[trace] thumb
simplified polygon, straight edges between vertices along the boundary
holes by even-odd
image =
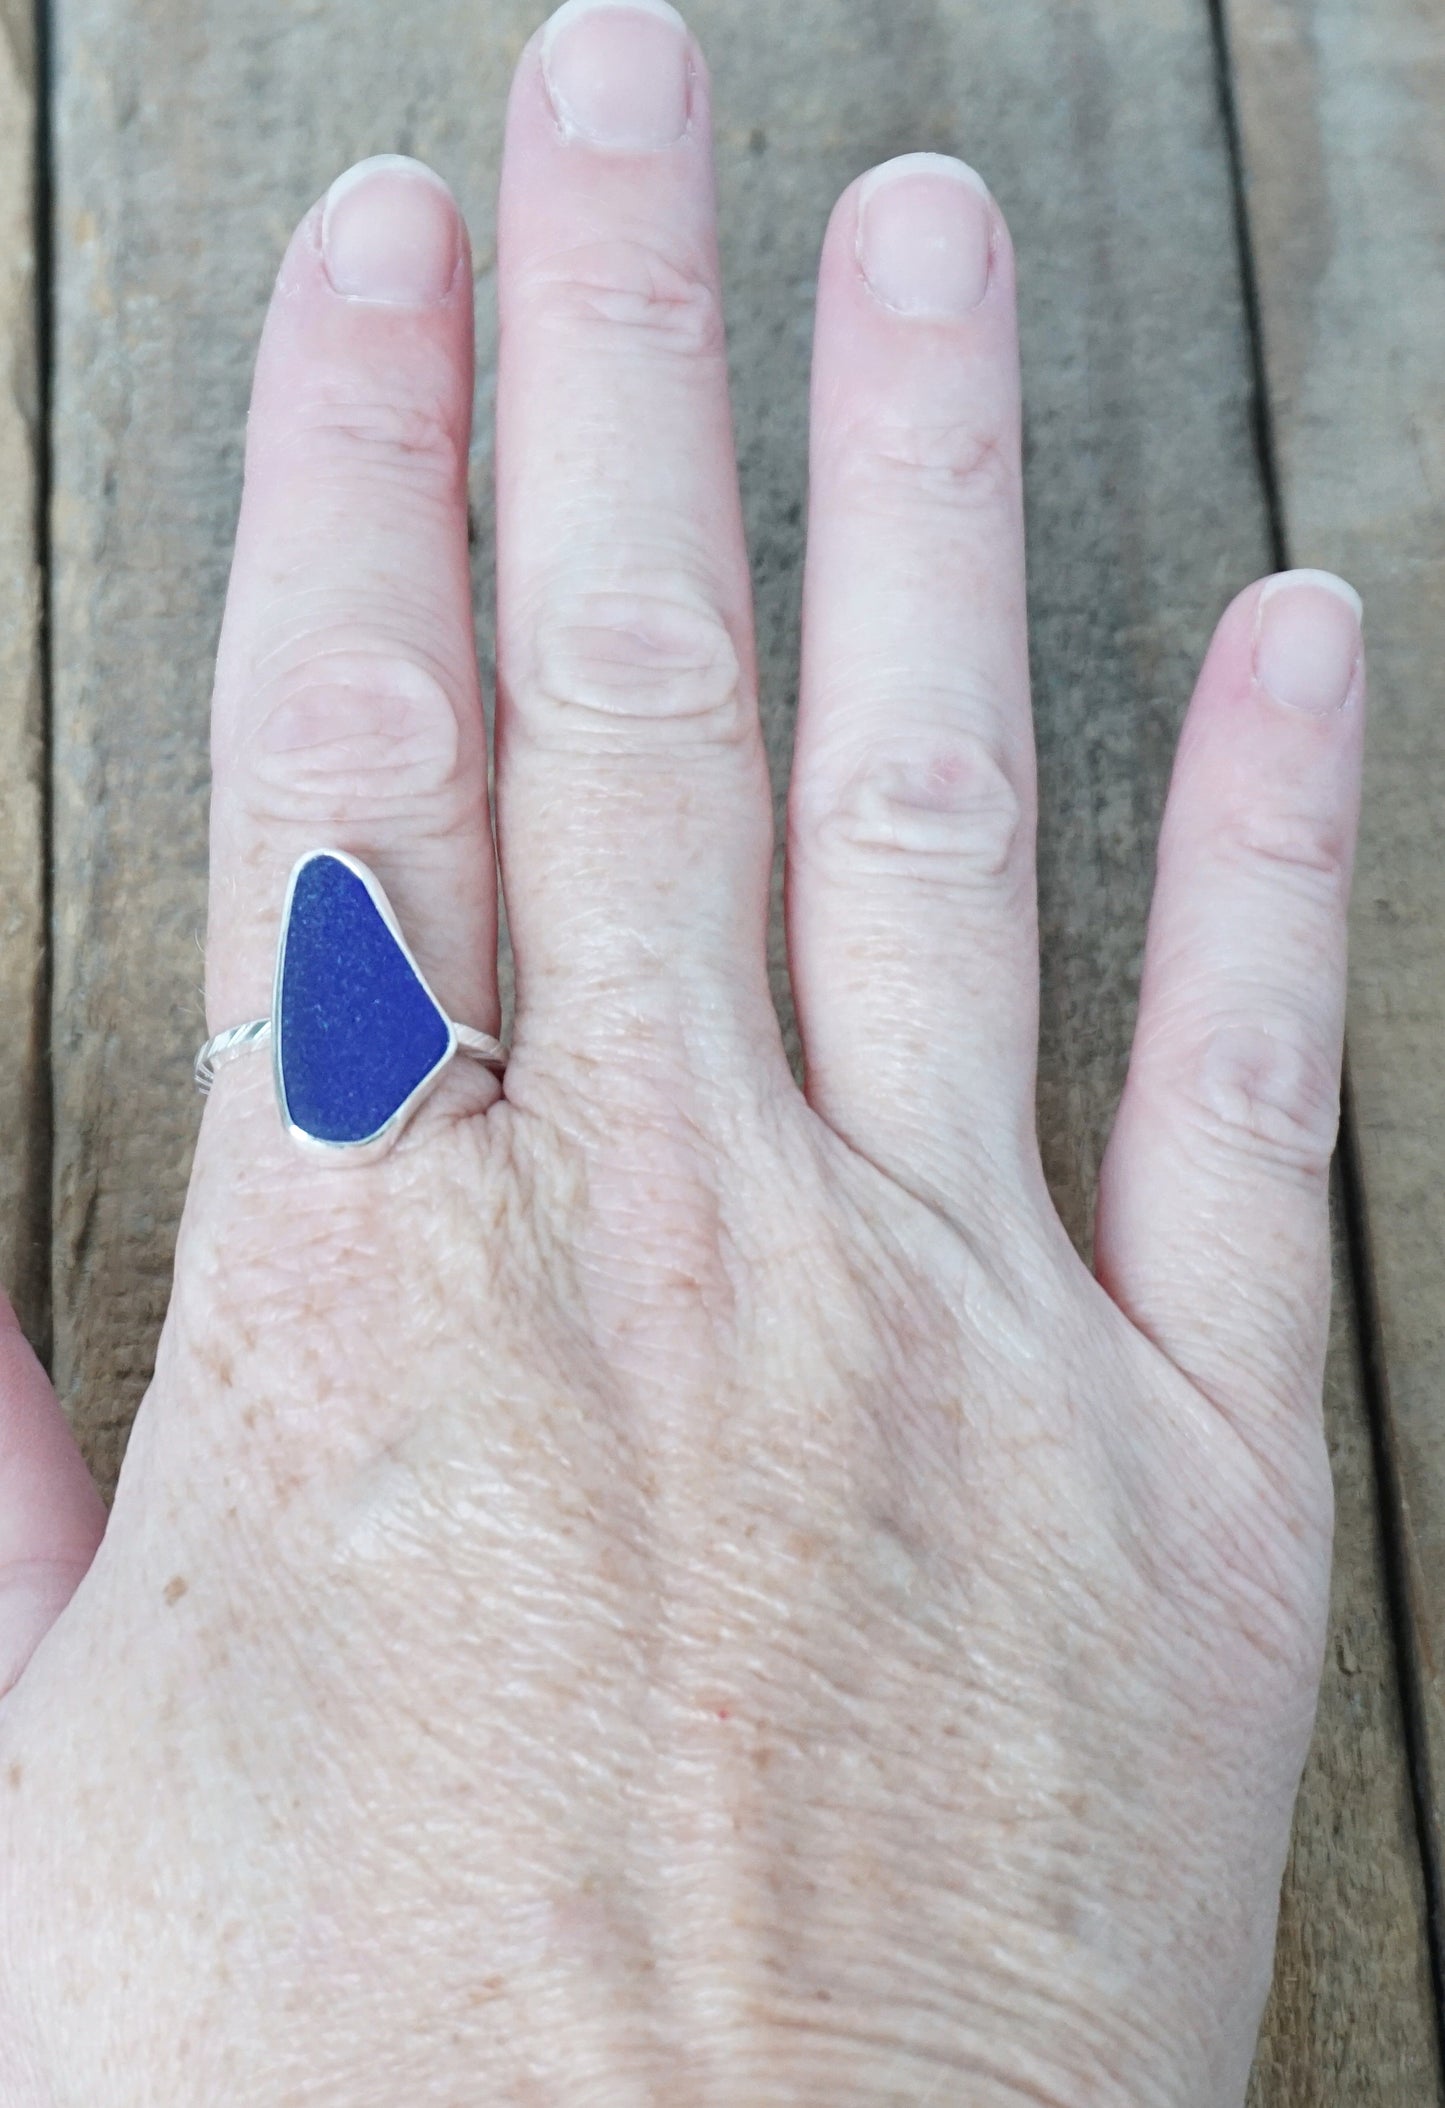
[[[52,1386],[24,1336],[7,1300],[0,1294],[0,1697],[15,1684],[38,1644],[70,1598],[93,1557],[106,1523],[104,1506],[75,1443]]]

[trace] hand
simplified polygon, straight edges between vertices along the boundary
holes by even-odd
[[[765,976],[770,814],[725,382],[702,59],[660,0],[592,10],[573,4],[523,54],[509,117],[499,255],[497,824],[517,973],[515,1049],[505,1084],[455,1066],[388,1158],[346,1171],[304,1160],[281,1132],[264,1059],[226,1069],[205,1112],[159,1359],[101,1547],[98,1505],[18,1333],[0,1354],[0,2060],[2,2108],[545,2103],[1218,2105],[1240,2100],[1269,1971],[1275,1900],[1320,1664],[1331,1507],[1319,1412],[1347,893],[1363,713],[1357,603],[1316,573],[1250,587],[1225,613],[1198,682],[1165,819],[1136,1050],[1099,1196],[1097,1273],[1077,1258],[1048,1202],[1032,1125],[1037,976],[1013,265],[998,207],[961,165],[920,156],[866,176],[839,202],[821,259],[803,677],[789,822],[789,944],[808,1086],[790,1077]],[[496,892],[469,587],[465,478],[472,377],[471,268],[449,193],[415,164],[379,161],[343,177],[290,244],[262,342],[215,701],[210,1027],[265,1013],[285,874],[299,851],[331,843],[372,864],[449,1013],[496,1029]]]

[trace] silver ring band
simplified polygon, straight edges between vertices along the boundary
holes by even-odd
[[[252,1051],[264,1051],[270,1047],[272,1036],[271,1018],[261,1018],[222,1030],[206,1041],[195,1057],[193,1074],[196,1086],[203,1096],[209,1094],[219,1069],[238,1057]],[[507,1057],[505,1048],[496,1037],[453,1021],[457,1051],[481,1063],[500,1075],[505,1071]]]

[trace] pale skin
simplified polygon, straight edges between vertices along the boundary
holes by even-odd
[[[458,1064],[385,1160],[345,1170],[304,1160],[280,1128],[264,1059],[224,1070],[204,1115],[159,1360],[107,1522],[43,1375],[11,1322],[0,1344],[0,2108],[774,2104],[1224,2108],[1241,2101],[1266,1987],[1290,1812],[1310,1732],[1325,1621],[1331,1502],[1320,1415],[1348,892],[1364,704],[1358,602],[1319,572],[1248,585],[1222,615],[1190,706],[1164,820],[1134,1056],[1102,1178],[1092,1271],[1050,1206],[1034,1131],[1037,958],[1013,259],[998,205],[962,164],[913,156],[851,186],[825,234],[818,303],[802,685],[789,820],[788,937],[807,1081],[789,1073],[764,971],[771,824],[721,335],[704,58],[665,5],[571,3],[522,55],[509,114],[499,247],[497,839],[517,968],[515,1043],[505,1083]],[[451,195],[418,165],[382,160],[344,176],[295,233],[265,328],[215,693],[209,1027],[265,1013],[286,872],[306,848],[341,846],[374,868],[449,1012],[495,1031],[497,885],[470,597],[465,478],[472,385],[471,267]]]

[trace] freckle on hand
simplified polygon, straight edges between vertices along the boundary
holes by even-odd
[[[187,1593],[189,1585],[185,1577],[178,1575],[170,1580],[164,1590],[164,1602],[171,1607]]]

